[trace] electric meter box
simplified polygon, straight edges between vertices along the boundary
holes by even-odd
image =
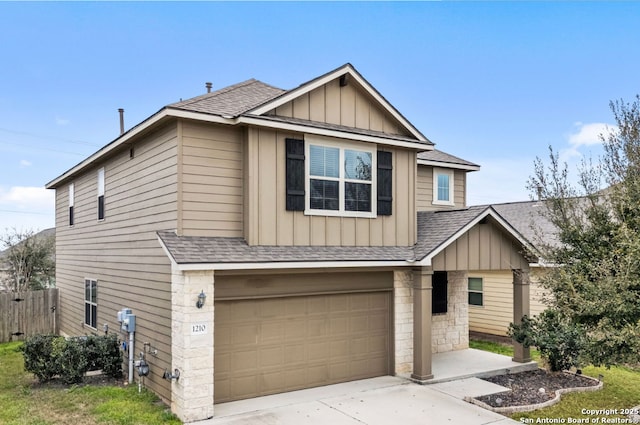
[[[136,316],[132,314],[129,314],[124,317],[121,327],[123,331],[128,332],[135,332],[136,322]]]
[[[136,316],[132,314],[132,309],[124,308],[117,313],[117,318],[121,325],[121,330],[125,332],[135,332],[136,322]]]
[[[131,315],[132,314],[132,310],[128,308],[123,308],[123,309],[117,312],[117,321],[122,324],[122,323],[124,320],[125,316]]]

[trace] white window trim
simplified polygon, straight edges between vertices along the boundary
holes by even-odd
[[[372,144],[352,142],[315,136],[305,135],[305,215],[346,217],[377,218],[377,146]],[[310,145],[333,147],[339,149],[340,178],[321,177],[321,179],[339,181],[339,210],[319,210],[310,208]],[[345,211],[345,197],[344,182],[353,182],[362,183],[362,181],[347,179],[344,178],[344,150],[357,150],[371,153],[372,159],[371,202],[371,212],[351,211]]]
[[[68,187],[68,196],[69,200],[68,205],[68,213],[70,213],[71,208],[75,207],[74,206],[74,197],[75,199],[74,192],[74,183],[70,183]],[[75,224],[75,211],[74,210],[73,222],[74,224],[69,224],[70,228],[71,227]],[[71,221],[70,219],[68,222]]]
[[[84,321],[83,319],[84,326],[88,327],[92,329],[97,329],[98,320],[97,319],[97,311],[98,307],[97,296],[96,297],[96,302],[94,303],[86,299],[86,285],[88,281],[91,286],[92,281],[96,283],[96,288],[97,290],[98,283],[97,279],[84,277],[84,281],[83,292],[83,296],[85,312]],[[86,322],[86,305],[88,304],[93,307],[94,305],[96,308],[96,318],[95,316],[96,327],[91,326],[91,324]]]
[[[480,305],[472,304],[468,302],[468,298],[467,300],[469,307],[474,308],[484,308],[484,300],[485,302],[484,295],[485,294],[484,287],[484,278],[475,276],[469,276],[467,279],[467,292],[470,293],[478,293],[482,295],[482,304]],[[482,284],[482,289],[481,291],[473,290],[469,290],[469,279],[473,279],[480,279]]]
[[[450,169],[441,168],[433,167],[433,197],[432,204],[436,205],[440,205],[455,206],[454,180],[454,171]],[[449,201],[443,201],[437,199],[438,193],[438,175],[444,174],[449,176]]]
[[[98,170],[97,177],[97,189],[96,206],[97,204],[96,216],[98,221],[104,221],[104,217],[102,218],[99,217],[99,199],[101,195],[103,198],[103,209],[106,203],[104,198],[105,192],[105,171],[104,167]],[[107,215],[105,211],[103,211],[103,215]]]

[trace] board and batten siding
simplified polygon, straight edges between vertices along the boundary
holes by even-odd
[[[163,369],[171,367],[171,271],[170,262],[157,240],[156,230],[176,229],[177,205],[177,131],[174,123],[161,128],[133,145],[135,157],[131,158],[129,149],[125,149],[73,179],[58,186],[56,192],[56,280],[60,293],[60,333],[66,335],[104,334],[104,324],[108,325],[109,333],[118,333],[121,340],[127,337],[120,331],[116,313],[123,308],[129,307],[137,317],[135,354],[143,350],[143,342],[150,342],[152,349],[158,350],[157,356],[146,356],[152,371],[144,383],[166,400],[170,400],[170,384],[162,378]],[[97,279],[97,330],[84,325],[84,278]],[[103,166],[105,170],[105,220],[97,221],[97,170]],[[69,227],[68,186],[73,181],[75,188],[74,225]]]
[[[239,128],[201,123],[185,120],[177,124],[182,137],[181,154],[182,215],[179,219],[179,232],[186,236],[206,236],[243,237],[243,145],[244,131]]]
[[[272,110],[265,114],[274,115],[339,125],[397,135],[410,136],[410,133],[403,129],[402,125],[386,111],[378,106],[377,102],[362,88],[353,79],[345,86],[341,87],[338,78]]]
[[[397,148],[383,147],[393,153],[393,215],[373,218],[333,217],[305,215],[303,211],[287,211],[285,203],[286,170],[285,139],[289,137],[303,139],[305,135],[260,128],[249,128],[245,164],[245,238],[250,245],[307,245],[330,246],[409,246],[415,243],[416,224],[415,201],[416,155],[414,151]]]
[[[517,269],[528,270],[528,262],[520,253],[519,243],[517,242],[497,225],[490,221],[478,223],[455,240],[433,258],[432,263],[434,270],[460,271],[471,270],[510,270]]]
[[[466,172],[462,170],[454,170],[454,205],[433,205],[433,166],[418,165],[417,176],[417,181],[416,202],[418,211],[425,211],[449,209],[458,209],[466,207]],[[440,168],[447,168],[444,165]]]
[[[476,270],[468,273],[469,278],[475,277],[483,279],[483,306],[469,305],[469,330],[471,331],[501,336],[506,336],[508,327],[513,320],[513,275],[511,271],[480,271]],[[533,270],[530,275],[530,316],[539,315],[546,307],[541,301],[542,289],[536,278],[536,274]]]

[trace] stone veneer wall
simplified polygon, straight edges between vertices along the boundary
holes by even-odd
[[[172,392],[171,409],[184,423],[212,418],[214,411],[214,378],[213,374],[214,360],[214,280],[213,271],[205,271],[181,272],[173,267],[172,274],[172,372],[177,368],[180,373],[179,379],[172,380],[171,388]],[[198,309],[196,305],[198,295],[203,290],[207,297],[204,307]]]
[[[395,270],[394,275],[394,320],[395,374],[410,374],[413,370],[413,270]]]
[[[468,302],[467,272],[448,272],[448,297],[447,314],[432,315],[432,353],[438,353],[469,348]]]

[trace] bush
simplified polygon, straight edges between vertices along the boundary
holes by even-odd
[[[87,355],[87,370],[101,370],[104,374],[114,378],[118,378],[122,377],[122,356],[116,334],[110,334],[112,335],[98,336],[91,335],[86,337],[84,342]]]
[[[76,337],[67,339],[54,335],[37,335],[26,339],[22,349],[25,362],[25,369],[35,375],[40,382],[46,382],[57,376],[66,384],[73,384],[81,382],[87,370],[97,370],[102,369],[103,373],[114,378],[120,378],[122,374],[122,357],[116,335]]]
[[[59,375],[58,364],[56,358],[58,350],[54,350],[54,342],[64,338],[54,335],[36,335],[26,339],[21,348],[23,353],[25,370],[34,374],[40,382],[45,382],[50,380],[57,375]]]
[[[549,308],[544,311],[538,316],[534,318],[524,317],[521,323],[517,325],[511,323],[507,334],[517,342],[527,346],[534,346],[538,348],[542,357],[548,365],[551,371],[558,371],[567,370],[573,367],[580,367],[581,357],[586,347],[586,335],[584,329],[578,325],[572,323],[556,310]]]
[[[57,358],[58,367],[60,378],[65,384],[76,384],[82,382],[84,376],[88,368],[86,347],[84,341],[79,338],[72,338],[65,340],[59,356]]]

